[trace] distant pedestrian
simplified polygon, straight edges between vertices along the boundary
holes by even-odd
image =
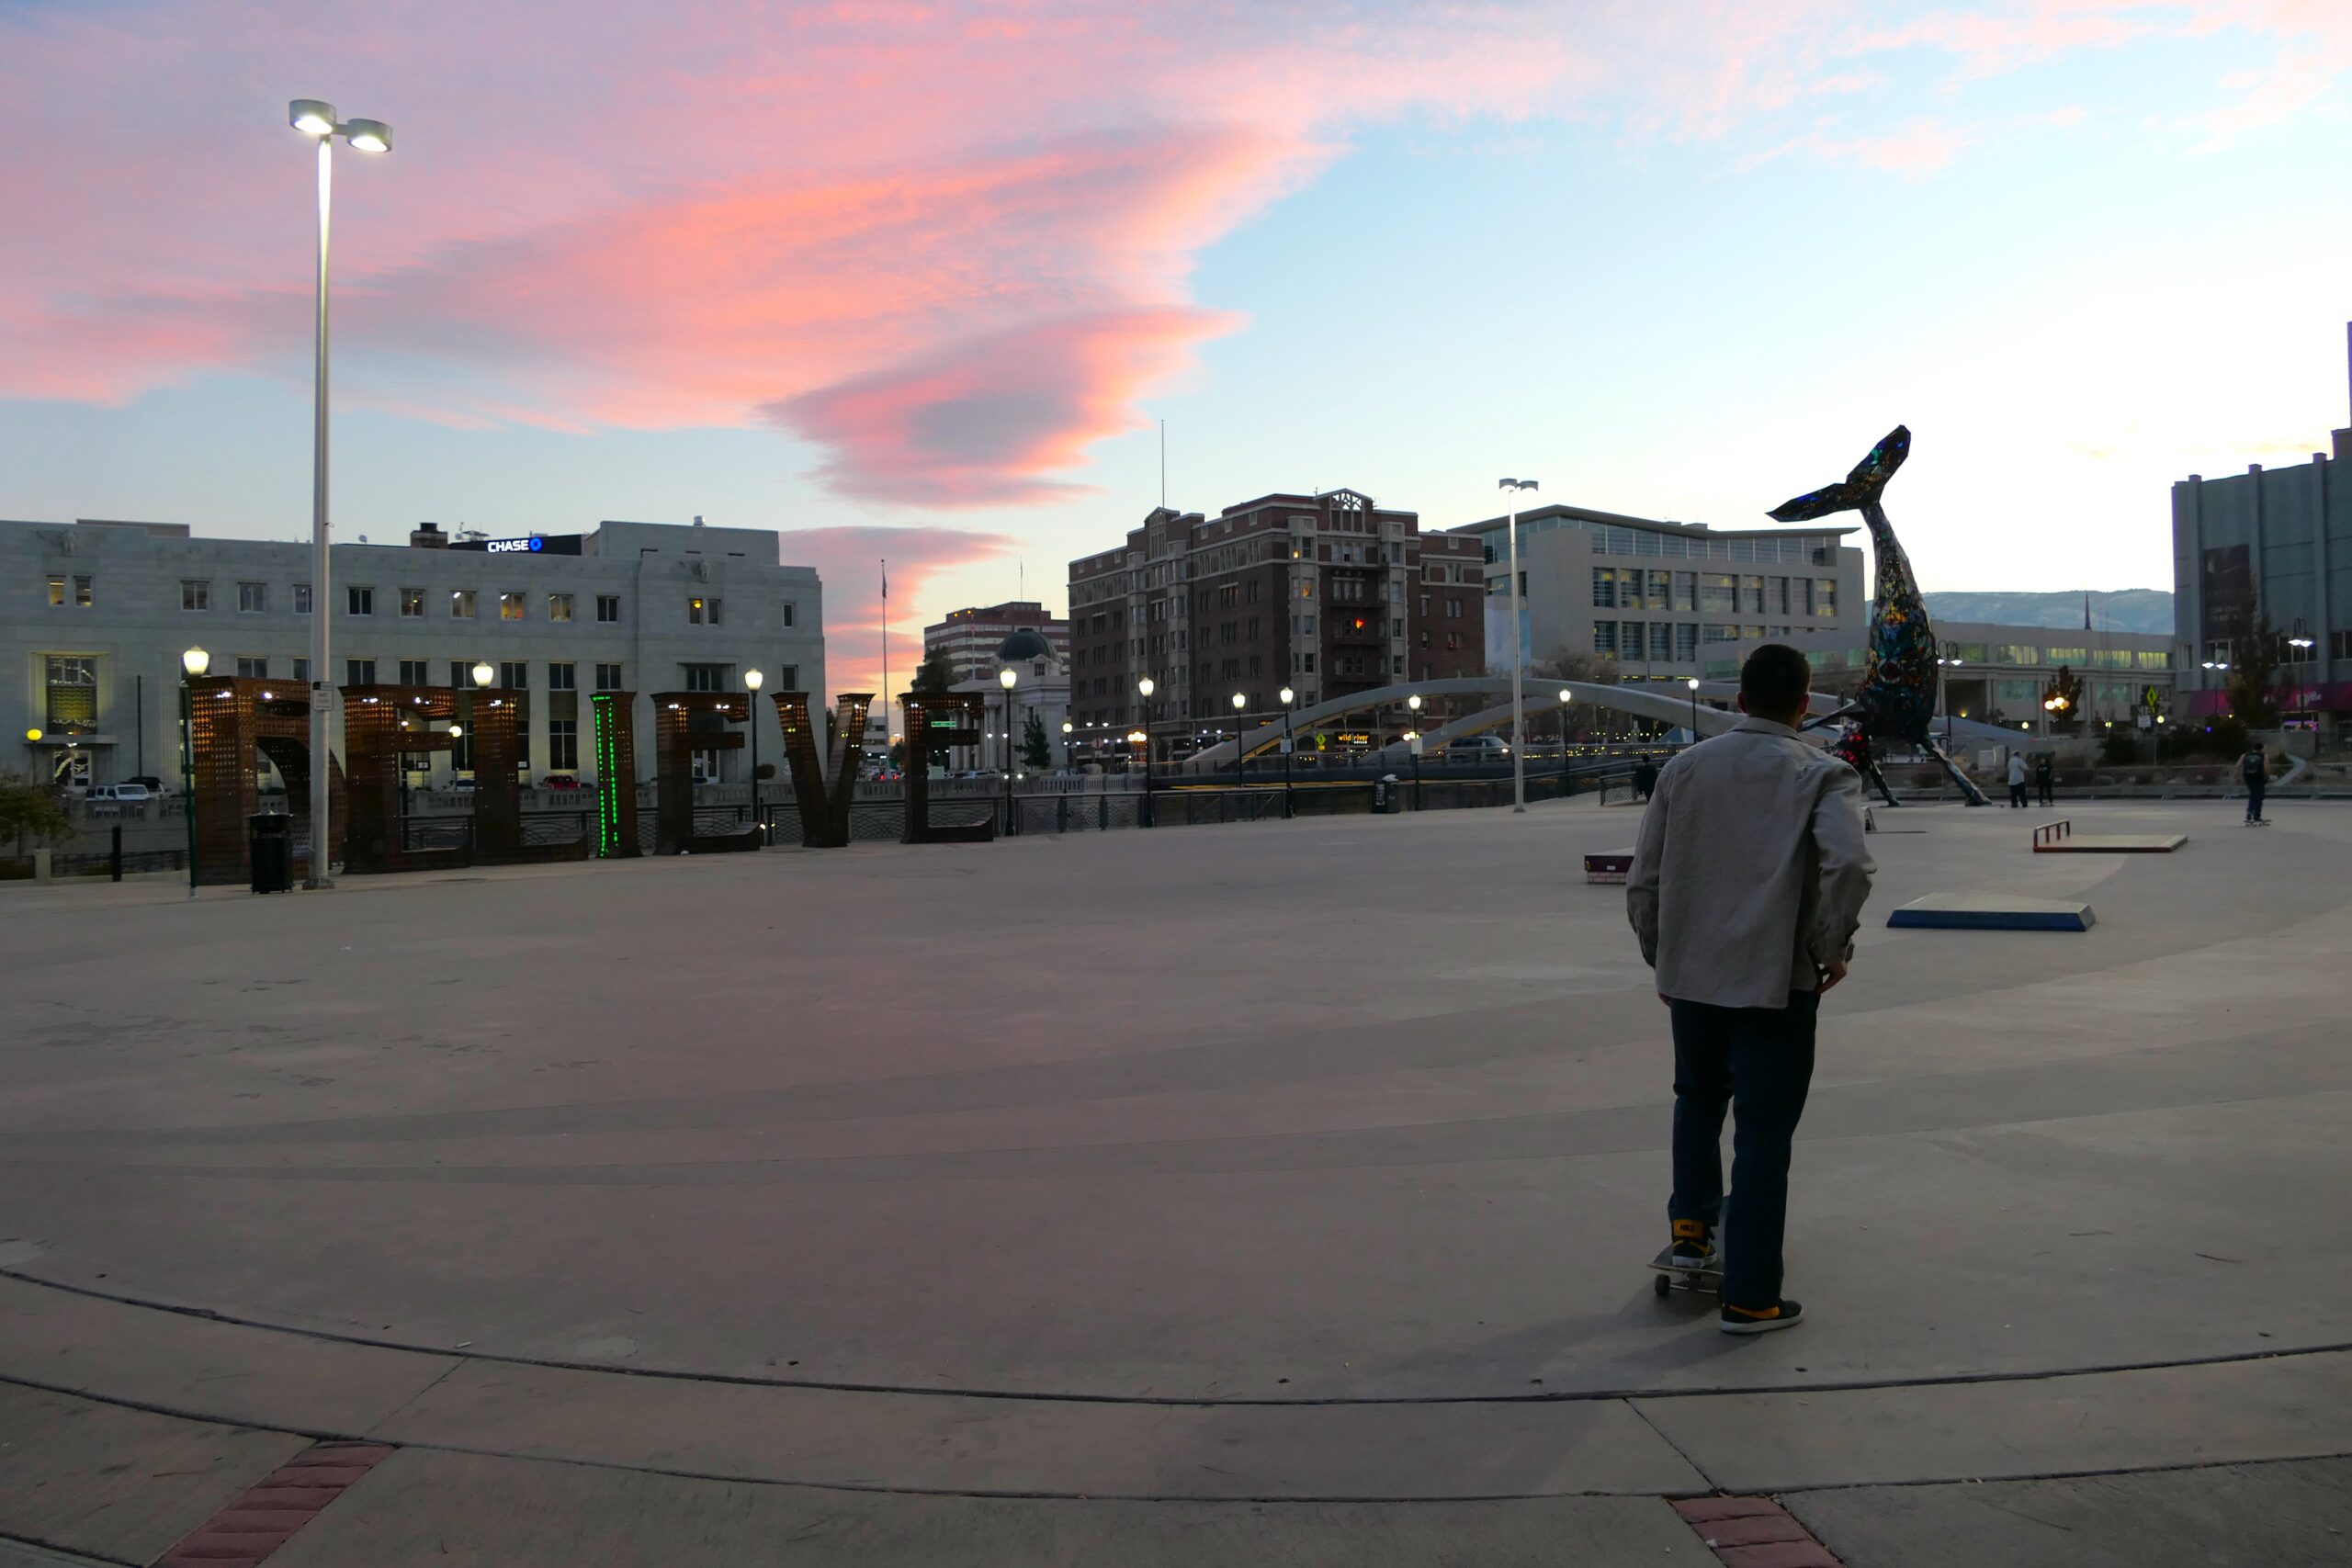
[[[2247,792],[2245,825],[2267,825],[2263,813],[2268,778],[2266,756],[2258,746],[2248,750],[2241,760],[2240,773]]]
[[[2009,793],[2009,804],[2012,808],[2026,808],[2029,805],[2027,795],[2027,766],[2022,753],[2013,751],[2009,757],[2007,768],[2007,782]]]
[[[1633,784],[1638,800],[1648,801],[1658,778],[1658,769],[1646,758],[1643,758],[1637,763],[1633,773]]]
[[[1704,1268],[1714,1259],[1718,1223],[1724,1226],[1720,1328],[1742,1336],[1790,1326],[1802,1320],[1802,1307],[1781,1294],[1790,1149],[1814,1070],[1819,996],[1844,979],[1874,867],[1865,843],[1860,775],[1799,738],[1812,677],[1805,656],[1786,645],[1763,645],[1741,667],[1738,705],[1745,716],[1729,731],[1690,747],[1668,762],[1643,820],[1627,883],[1628,914],[1671,1021],[1675,1068],[1669,1257],[1674,1265]],[[1727,1109],[1736,1117],[1733,1179],[1725,1199],[1719,1140]]]
[[[2046,807],[2053,805],[2054,763],[2052,755],[2045,753],[2037,758],[2033,773],[2040,805]]]

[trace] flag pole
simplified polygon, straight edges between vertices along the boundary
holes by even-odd
[[[891,715],[893,699],[889,682],[888,648],[888,627],[887,558],[879,558],[882,613],[882,674],[884,706],[886,726],[884,767],[888,767],[892,731]]]

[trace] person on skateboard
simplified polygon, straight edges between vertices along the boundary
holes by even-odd
[[[1720,1325],[1726,1334],[1756,1334],[1795,1325],[1803,1308],[1780,1293],[1790,1150],[1812,1076],[1819,995],[1843,980],[1875,867],[1865,844],[1861,779],[1849,765],[1799,738],[1812,672],[1804,654],[1783,644],[1756,649],[1741,668],[1737,726],[1680,752],[1664,767],[1642,820],[1627,888],[1629,917],[1670,1019],[1675,1055],[1673,1186],[1668,1211],[1674,1260],[1698,1269],[1713,1264],[1718,1224],[1724,1226]],[[1726,1213],[1719,1139],[1727,1109],[1735,1117],[1733,1179]]]

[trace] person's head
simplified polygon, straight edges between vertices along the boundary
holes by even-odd
[[[1804,716],[1808,705],[1812,671],[1804,653],[1782,644],[1764,644],[1750,653],[1741,667],[1737,704],[1744,714],[1771,721],[1795,726]]]

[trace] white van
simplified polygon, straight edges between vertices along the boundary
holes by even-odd
[[[107,801],[120,803],[148,803],[156,797],[146,784],[128,783],[91,786],[85,798],[92,802]]]

